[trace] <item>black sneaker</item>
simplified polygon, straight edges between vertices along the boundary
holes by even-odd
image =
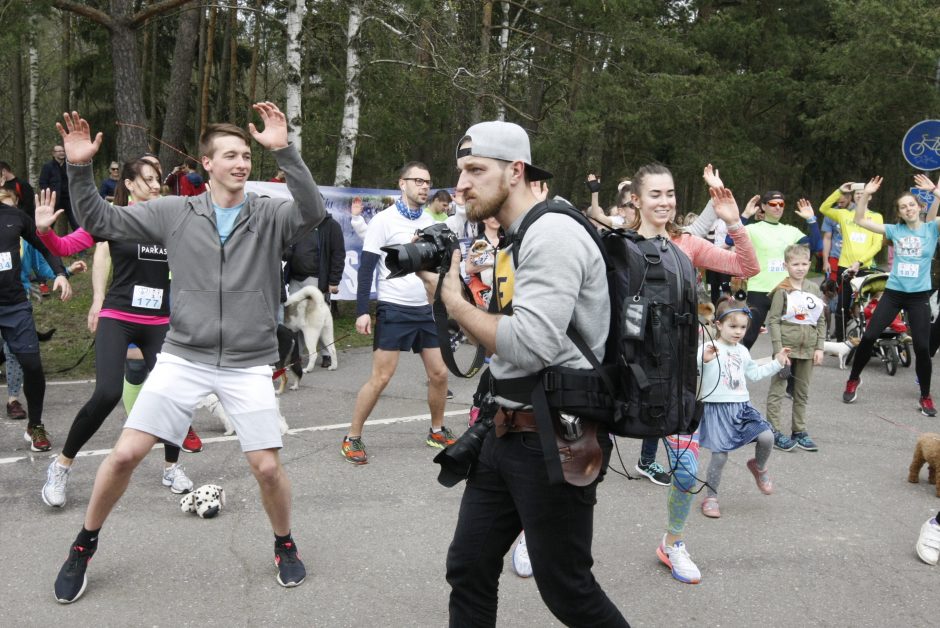
[[[306,571],[293,540],[282,544],[275,543],[275,563],[278,569],[278,573],[277,580],[280,585],[286,587],[294,587],[300,585],[304,580],[306,576]]]
[[[655,484],[662,486],[669,486],[671,482],[671,476],[660,464],[654,461],[645,465],[640,459],[635,467],[637,472],[646,477]]]
[[[446,398],[447,400],[451,400],[454,398],[454,394],[448,387],[446,394]]]
[[[327,355],[323,355],[325,356],[321,356],[321,368],[325,368],[323,369],[329,368],[332,364],[331,356]]]
[[[60,570],[55,582],[54,589],[56,599],[59,603],[66,604],[74,602],[84,593],[87,583],[87,578],[85,574],[88,563],[94,554],[95,550],[86,548],[79,545],[73,545],[70,550],[68,558]]]

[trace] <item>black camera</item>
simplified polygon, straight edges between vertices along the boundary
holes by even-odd
[[[453,252],[460,249],[459,239],[444,223],[438,223],[416,232],[417,241],[405,244],[382,247],[381,250],[386,253],[385,265],[390,271],[389,278],[398,278],[422,270],[430,270],[438,272],[448,272]]]
[[[446,487],[452,487],[469,476],[470,472],[480,455],[485,438],[494,425],[493,419],[488,416],[478,420],[459,437],[455,443],[437,454],[433,461],[441,466],[438,478],[439,483]]]

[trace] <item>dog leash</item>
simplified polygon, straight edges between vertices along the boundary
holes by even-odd
[[[878,418],[901,429],[908,431],[918,436],[925,433],[918,429],[903,423],[897,422],[893,420],[889,419],[878,414],[873,414]]]

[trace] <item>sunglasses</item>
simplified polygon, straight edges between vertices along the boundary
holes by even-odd
[[[785,205],[784,201],[769,201],[768,203],[767,201],[767,205],[773,207],[784,207]]]

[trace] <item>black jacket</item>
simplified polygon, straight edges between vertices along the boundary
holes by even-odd
[[[27,296],[20,277],[21,273],[20,241],[21,237],[34,246],[50,265],[56,275],[65,275],[65,270],[60,259],[52,255],[36,234],[35,222],[25,212],[17,208],[5,204],[0,206],[0,306],[13,305],[27,301]]]
[[[318,277],[318,287],[324,294],[328,293],[329,285],[340,285],[345,263],[345,245],[342,230],[339,224],[328,214],[321,224],[292,245],[284,255],[288,265],[285,269],[285,279],[301,281],[312,276]]]

